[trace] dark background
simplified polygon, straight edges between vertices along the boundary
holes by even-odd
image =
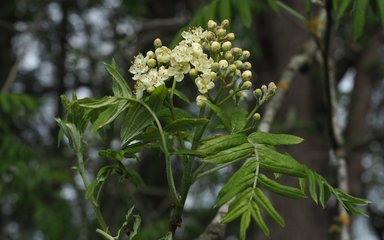
[[[128,0],[68,1],[20,0],[16,1],[0,1],[0,212],[0,239],[100,239],[95,232],[96,224],[92,209],[85,199],[81,181],[77,173],[71,168],[75,163],[74,155],[64,146],[57,147],[58,128],[53,118],[65,116],[59,95],[71,95],[74,91],[80,98],[89,96],[97,98],[110,93],[111,82],[103,66],[103,62],[110,62],[113,56],[124,76],[129,79],[128,69],[135,54],[151,49],[153,39],[160,37],[165,45],[170,45],[178,31],[194,18],[194,23],[207,22],[201,12],[211,5],[211,1],[195,0]],[[368,12],[364,35],[358,42],[351,37],[351,20],[348,15],[333,29],[331,51],[335,63],[339,105],[338,110],[342,122],[346,144],[351,194],[370,199],[373,203],[366,209],[372,217],[354,219],[352,226],[355,239],[383,239],[384,219],[384,170],[383,147],[384,127],[383,66],[384,54],[383,31],[373,13],[376,9],[372,6]],[[287,150],[298,160],[307,164],[335,184],[335,165],[330,154],[327,133],[320,64],[313,64],[295,77],[272,128],[272,132],[293,133],[306,139],[303,143]],[[277,82],[290,59],[304,48],[310,38],[308,28],[286,13],[276,13],[261,1],[240,1],[252,10],[252,24],[248,29],[235,6],[230,10],[232,27],[237,36],[236,45],[251,50],[253,70],[257,77],[256,87],[271,81]],[[143,220],[144,225],[140,239],[157,239],[167,231],[169,208],[163,161],[152,161],[157,152],[143,153],[143,161],[129,163],[141,173],[148,187],[144,189],[136,189],[133,185],[113,179],[108,182],[102,197],[102,210],[112,229],[116,230],[123,219],[127,209],[134,203]],[[320,240],[328,239],[339,223],[332,200],[325,211],[309,200],[295,201],[274,197],[275,206],[288,223],[283,230],[270,223],[272,239],[298,240],[305,239]],[[179,233],[179,239],[192,239],[202,232],[215,213],[211,208],[217,189],[214,184],[220,183],[231,172],[226,172],[194,185],[184,216],[183,226]],[[90,173],[94,174],[105,161],[97,156],[96,146],[111,145],[91,136],[90,143],[93,147],[88,151]],[[301,13],[305,11],[303,1],[282,1]],[[254,225],[249,233],[248,239],[265,239]],[[228,239],[236,239],[238,222],[229,226]],[[220,14],[213,13],[215,19],[220,20]]]

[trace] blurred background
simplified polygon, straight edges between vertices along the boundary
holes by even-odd
[[[304,48],[310,38],[309,28],[284,12],[275,12],[264,0],[160,0],[22,0],[12,1],[2,0],[0,7],[0,239],[101,239],[95,232],[97,225],[90,204],[86,201],[80,176],[72,168],[76,163],[74,157],[65,145],[57,146],[58,128],[54,119],[65,115],[59,95],[98,98],[111,93],[111,81],[102,64],[114,58],[125,79],[130,79],[128,69],[135,54],[152,49],[152,41],[159,36],[167,47],[174,41],[180,29],[189,25],[205,25],[208,19],[230,19],[238,47],[251,50],[251,59],[256,80],[254,87],[273,81],[278,82],[290,59]],[[353,39],[351,33],[351,18],[347,15],[333,30],[331,52],[335,62],[339,105],[338,110],[346,140],[347,157],[351,194],[372,200],[367,210],[371,218],[357,218],[352,222],[353,239],[370,240],[383,239],[384,223],[384,66],[384,51],[383,32],[375,13],[375,6],[370,6],[367,13],[364,35],[358,42]],[[272,128],[272,132],[291,133],[304,137],[304,143],[287,150],[300,161],[309,165],[336,185],[335,165],[330,155],[320,65],[314,63],[297,74],[289,90]],[[159,160],[160,152],[142,153],[143,161],[126,163],[140,172],[146,184],[145,189],[136,189],[132,184],[116,179],[109,180],[102,194],[102,210],[112,229],[116,230],[124,218],[126,210],[134,203],[144,222],[140,239],[156,239],[167,232],[170,205],[164,170],[164,161]],[[288,224],[283,230],[271,223],[271,240],[329,239],[339,224],[333,202],[324,210],[311,201],[294,201],[272,197],[276,207]],[[187,203],[179,239],[193,239],[199,235],[215,213],[211,208],[220,184],[234,169],[227,169],[194,185]],[[99,157],[96,148],[114,145],[112,141],[104,141],[97,137],[90,137],[88,152],[90,175],[94,175],[100,167],[108,161]],[[287,0],[283,2],[300,12],[305,12],[303,1]],[[249,232],[248,239],[265,239],[255,225]],[[236,223],[229,225],[227,239],[237,239]]]

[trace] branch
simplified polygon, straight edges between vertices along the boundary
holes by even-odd
[[[316,45],[314,42],[310,41],[307,45],[304,52],[293,56],[284,70],[280,79],[278,83],[278,89],[275,96],[272,99],[267,105],[266,110],[260,123],[258,129],[260,131],[269,132],[271,125],[278,110],[279,110],[285,96],[285,94],[294,78],[300,70],[306,67],[312,63],[315,57],[316,49]],[[226,225],[221,223],[221,221],[228,211],[228,208],[231,202],[231,201],[220,207],[215,217],[214,218],[204,231],[196,240],[216,240],[223,239],[225,233]]]
[[[2,87],[1,88],[1,92],[8,92],[14,81],[16,80],[18,68],[24,59],[28,52],[28,51],[32,46],[34,42],[31,40],[26,44],[22,50],[20,55],[16,60],[11,69]],[[38,26],[41,21],[44,17],[46,12],[42,11],[35,19],[33,23],[29,26],[26,32],[30,32],[31,35],[34,36],[38,30]]]
[[[327,0],[325,5],[326,15],[326,27],[323,42],[324,40],[324,46],[322,51],[323,69],[327,111],[329,136],[331,141],[331,145],[334,156],[337,163],[337,178],[339,187],[343,192],[349,192],[347,168],[345,156],[344,141],[342,134],[342,131],[339,120],[337,117],[337,105],[334,73],[329,60],[329,51],[331,39],[331,34],[333,21],[332,16],[332,0]],[[343,222],[341,228],[340,240],[347,240],[351,239],[349,231],[348,224]],[[347,217],[348,215],[346,211],[340,203],[338,209],[339,217]]]

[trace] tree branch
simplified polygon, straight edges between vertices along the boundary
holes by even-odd
[[[306,45],[303,53],[298,54],[292,57],[285,69],[283,70],[282,75],[278,83],[278,89],[275,96],[272,99],[267,105],[266,110],[260,123],[258,129],[260,131],[268,132],[270,129],[272,123],[277,112],[280,108],[286,93],[291,83],[298,72],[312,63],[315,57],[316,49],[316,45],[313,41],[309,41]],[[220,207],[217,213],[214,218],[204,231],[196,240],[216,240],[223,239],[226,229],[226,225],[222,224],[221,225],[221,221],[228,211],[228,208],[231,202],[231,201]]]
[[[330,63],[329,51],[330,47],[332,26],[333,22],[332,15],[332,0],[328,0],[325,2],[326,18],[326,25],[323,43],[324,43],[322,53],[323,67],[324,83],[325,87],[326,103],[328,122],[329,137],[330,137],[332,151],[337,163],[337,178],[339,187],[343,192],[349,192],[347,168],[345,156],[346,156],[345,150],[343,146],[344,144],[344,140],[342,135],[342,131],[339,120],[337,117],[337,105],[334,72]],[[340,237],[341,240],[347,240],[351,239],[347,222],[342,222]],[[347,217],[348,215],[343,206],[339,204],[338,209],[339,217]]]

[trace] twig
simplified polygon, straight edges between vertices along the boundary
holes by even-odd
[[[260,131],[268,132],[276,114],[280,107],[284,98],[285,94],[289,87],[293,79],[300,70],[308,65],[310,65],[315,57],[316,49],[316,45],[311,41],[305,49],[305,51],[292,57],[286,68],[284,70],[278,85],[279,86],[275,96],[272,99],[267,105],[266,110],[260,123],[258,129]],[[203,233],[196,240],[216,240],[223,239],[225,233],[226,225],[222,224],[221,225],[221,221],[228,211],[228,208],[231,202],[228,202],[220,207],[215,217],[207,227]]]
[[[17,58],[10,71],[2,87],[1,88],[1,92],[8,92],[13,83],[16,79],[18,70],[20,65],[24,59],[28,52],[28,51],[32,46],[34,42],[33,41],[29,41],[24,47],[21,52],[20,56]],[[38,26],[40,22],[43,18],[46,12],[42,11],[35,19],[34,21],[29,27],[26,32],[30,32],[31,36],[34,36],[38,30]]]
[[[326,27],[324,37],[324,46],[322,51],[323,69],[327,111],[328,120],[329,138],[330,136],[332,150],[337,163],[337,177],[339,188],[345,192],[349,191],[347,168],[345,156],[344,143],[340,123],[337,117],[336,110],[337,105],[334,74],[329,61],[329,52],[331,37],[332,26],[333,22],[332,15],[332,0],[327,0],[325,5],[326,15]],[[342,223],[340,239],[343,240],[347,240],[351,239],[348,226],[346,223]],[[342,205],[338,205],[339,216],[349,216]]]

